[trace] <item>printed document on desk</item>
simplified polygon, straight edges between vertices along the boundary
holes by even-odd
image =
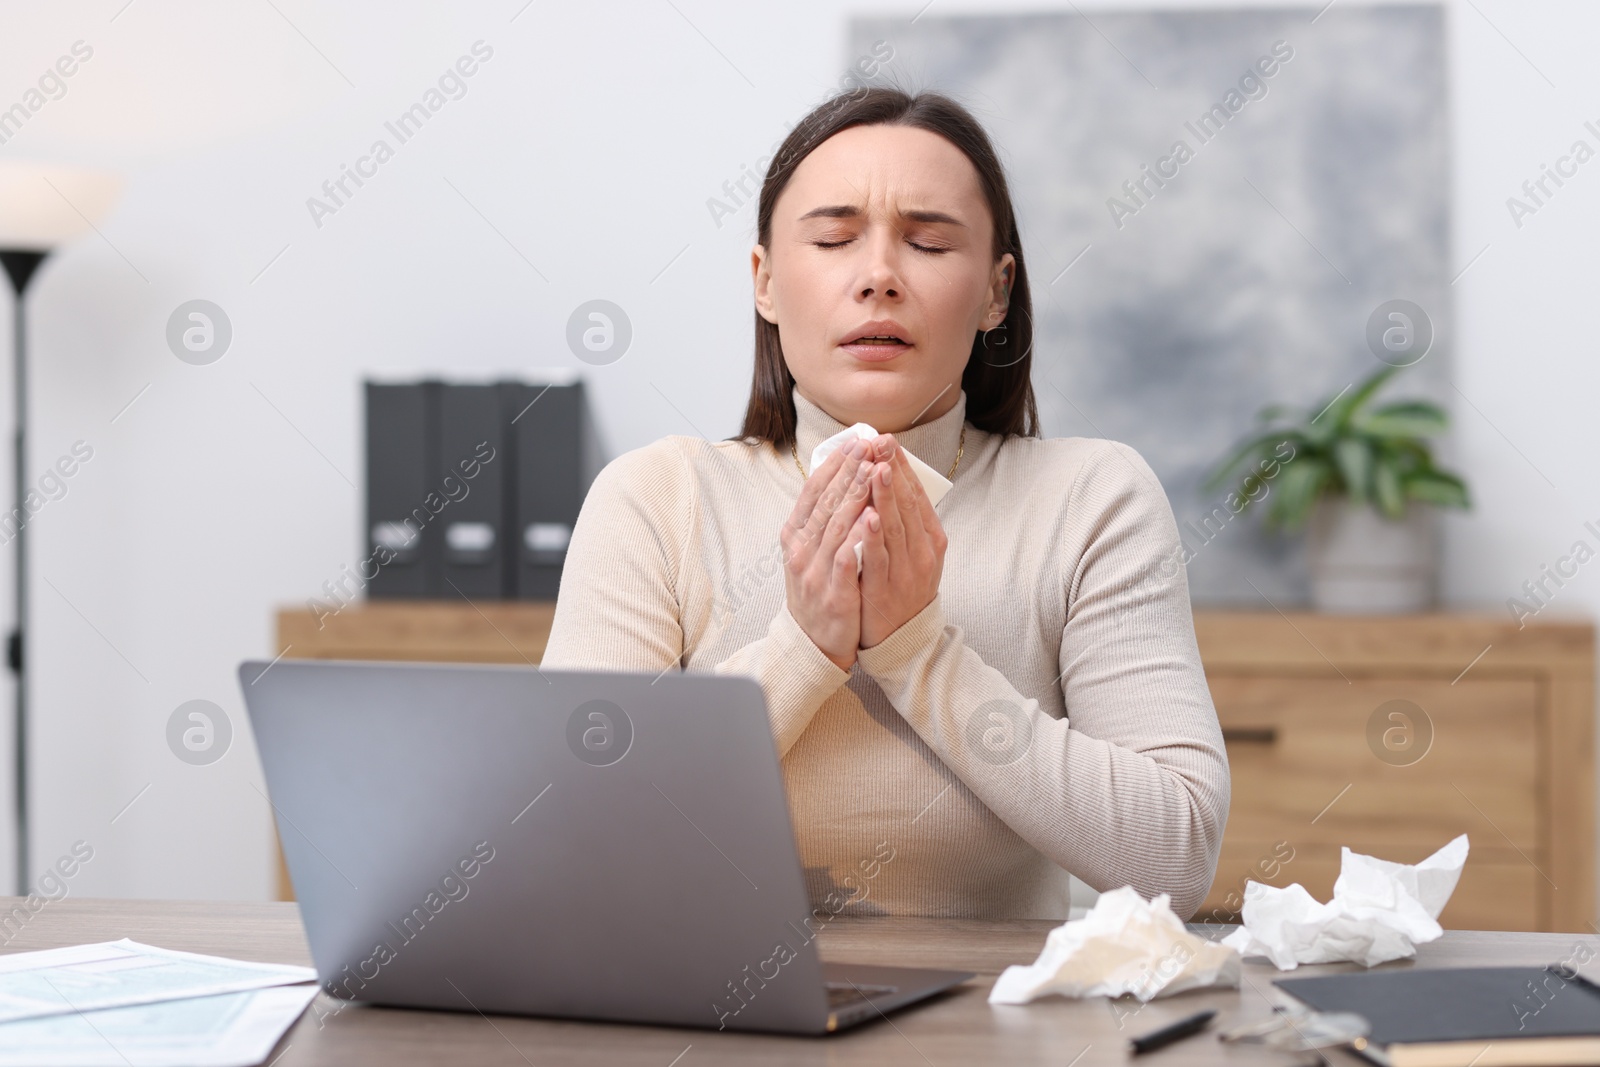
[[[0,956],[0,1024],[25,1019],[236,992],[314,981],[317,974],[308,967],[257,963],[159,948],[125,940]]]
[[[303,984],[32,1019],[0,1024],[0,1067],[252,1067],[264,1063],[281,1036],[292,1026],[319,990],[315,985]]]

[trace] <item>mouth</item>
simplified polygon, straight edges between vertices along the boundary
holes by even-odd
[[[911,343],[894,334],[864,335],[843,343],[840,347],[858,359],[870,362],[879,362],[892,359],[914,347]]]

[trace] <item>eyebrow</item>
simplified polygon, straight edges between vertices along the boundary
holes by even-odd
[[[900,212],[900,217],[911,221],[925,223],[946,223],[964,227],[966,225],[955,217],[943,212],[924,209],[915,209]],[[861,214],[860,209],[852,205],[832,205],[815,208],[800,217],[799,221],[815,218],[858,218]]]

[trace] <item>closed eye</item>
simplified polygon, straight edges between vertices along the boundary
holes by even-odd
[[[943,254],[951,250],[946,248],[920,245],[915,242],[907,241],[910,246],[925,253],[934,254]],[[817,247],[825,249],[839,248],[848,243],[849,239],[834,242],[816,241],[811,242]]]

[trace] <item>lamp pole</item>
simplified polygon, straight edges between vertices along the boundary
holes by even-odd
[[[24,295],[31,278],[49,252],[36,250],[0,249],[0,260],[15,293],[14,327],[14,487],[16,528],[15,579],[15,627],[7,643],[7,662],[15,677],[14,753],[17,893],[22,896],[29,894],[29,827],[27,677],[24,665],[24,637],[27,619],[27,562],[26,545],[28,512],[25,505],[28,480],[25,472],[27,376],[25,313]]]

